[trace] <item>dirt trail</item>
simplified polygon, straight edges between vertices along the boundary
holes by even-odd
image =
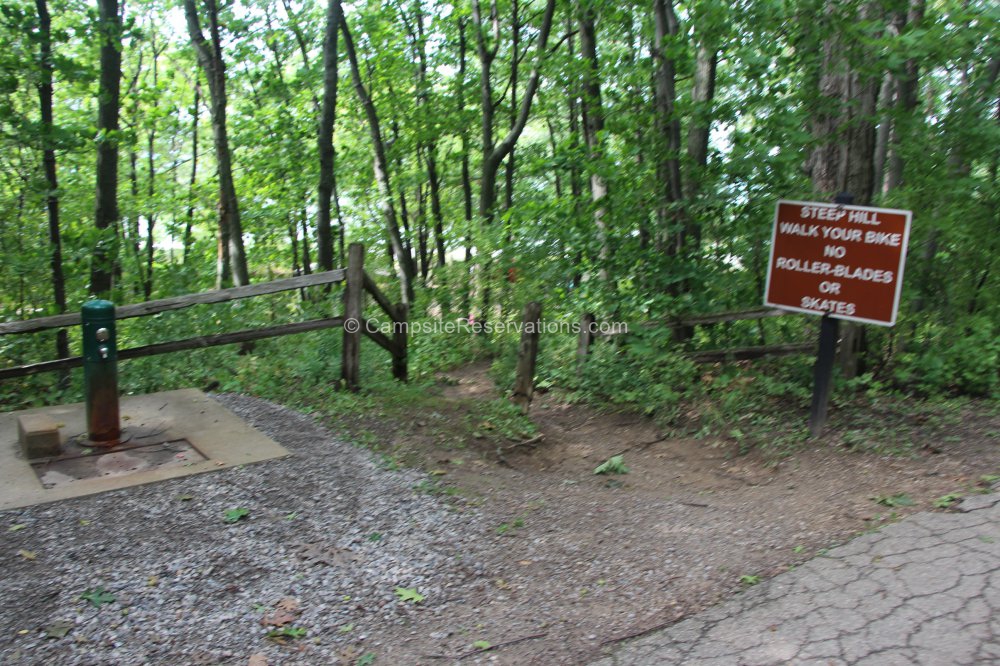
[[[607,413],[537,395],[531,414],[541,436],[531,444],[484,451],[459,466],[448,466],[441,479],[474,499],[496,529],[483,536],[471,557],[485,564],[486,576],[461,598],[425,615],[386,642],[380,654],[391,663],[433,663],[470,653],[472,640],[483,638],[502,648],[474,657],[506,664],[579,664],[600,656],[610,643],[674,621],[742,589],[757,579],[772,576],[861,531],[874,528],[896,515],[932,508],[933,499],[971,485],[981,475],[1000,470],[1000,444],[990,435],[947,443],[915,460],[848,452],[820,444],[777,463],[755,454],[737,456],[732,444],[663,437],[651,420],[635,414]],[[450,373],[441,393],[443,418],[460,418],[470,401],[496,397],[484,365],[474,365]],[[446,464],[456,455],[452,449],[427,449],[428,439],[402,433],[396,443],[421,445],[430,463]],[[609,477],[593,475],[596,465],[620,453],[630,472]],[[891,508],[877,505],[872,498],[900,493],[914,499],[914,506]],[[986,417],[985,432],[997,432],[997,418]]]

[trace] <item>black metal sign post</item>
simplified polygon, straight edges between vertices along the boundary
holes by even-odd
[[[824,314],[821,320],[818,347],[816,361],[814,365],[814,385],[809,422],[810,436],[819,437],[826,425],[834,364],[839,340],[839,319],[833,318],[828,314]],[[834,203],[841,204],[852,204],[854,200],[853,195],[846,193],[840,193],[834,198]]]

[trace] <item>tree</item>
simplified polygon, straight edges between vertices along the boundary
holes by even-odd
[[[51,30],[51,19],[46,0],[36,0],[35,4],[38,18],[39,66],[40,75],[37,87],[39,101],[43,147],[43,168],[47,189],[46,200],[50,249],[50,265],[54,304],[57,314],[66,311],[66,294],[62,260],[62,246],[59,211],[58,180],[55,147],[55,128],[53,118],[53,72]],[[65,358],[69,356],[67,329],[61,328],[57,331],[56,352],[58,358]]]
[[[101,38],[98,104],[95,225],[98,231],[98,239],[93,252],[90,283],[90,293],[102,297],[109,297],[112,286],[112,278],[117,255],[116,226],[119,218],[118,205],[118,160],[119,102],[121,71],[121,43],[122,23],[117,0],[98,0],[99,18],[98,32]]]
[[[400,230],[394,202],[386,155],[386,147],[383,138],[378,113],[370,95],[363,83],[353,39],[345,20],[341,26],[355,91],[363,107],[368,127],[374,155],[373,165],[375,178],[379,193],[379,206],[384,220],[385,230],[398,265],[398,275],[400,279],[403,304],[410,305],[414,297],[413,283],[416,275],[416,270],[410,249],[404,243]]]
[[[323,52],[324,82],[322,108],[320,114],[318,138],[318,150],[320,166],[318,193],[317,244],[317,260],[321,269],[330,271],[333,267],[333,243],[331,229],[331,200],[333,196],[335,179],[334,166],[335,156],[333,142],[333,136],[336,113],[338,81],[338,32],[343,21],[343,14],[339,0],[329,0],[326,21],[326,28]]]
[[[215,0],[203,0],[208,17],[210,41],[206,40],[201,28],[198,10],[194,0],[183,0],[189,34],[200,64],[208,82],[211,101],[210,109],[212,120],[219,184],[219,260],[217,264],[217,285],[220,289],[231,281],[237,286],[249,284],[250,280],[244,245],[239,206],[233,177],[231,152],[228,138],[227,119],[226,69],[221,47],[221,34],[218,9]]]

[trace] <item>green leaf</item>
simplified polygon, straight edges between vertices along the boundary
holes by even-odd
[[[622,455],[617,455],[612,457],[594,469],[594,475],[610,474],[626,474],[630,470],[625,466]]]
[[[19,531],[26,528],[28,526],[25,524],[17,524],[10,526],[8,529],[9,532],[14,532]]]
[[[96,608],[100,608],[104,605],[116,602],[116,596],[106,590],[101,586],[96,588],[87,590],[78,598],[88,601]]]
[[[489,641],[483,640],[478,640],[472,643],[472,647],[479,650],[486,650],[491,649],[492,645]]]
[[[400,600],[404,602],[410,602],[416,604],[424,601],[425,597],[415,589],[408,588],[396,587],[395,589],[395,593]]]
[[[229,509],[223,512],[223,521],[231,524],[239,521],[249,515],[250,511],[246,508],[238,507],[237,508]]]
[[[358,658],[354,666],[370,666],[374,663],[375,659],[375,653],[367,653]]]
[[[304,628],[289,625],[272,630],[267,633],[267,638],[289,638],[296,639],[305,637],[307,635],[308,631]]]

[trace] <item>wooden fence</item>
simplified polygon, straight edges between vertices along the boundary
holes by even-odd
[[[522,333],[519,348],[514,390],[510,398],[526,413],[532,399],[539,337],[538,324],[541,314],[541,305],[536,302],[526,304],[522,317]],[[769,356],[787,356],[814,352],[817,345],[813,342],[750,346],[690,352],[686,356],[696,363],[707,363],[754,359]],[[668,327],[675,330],[745,320],[755,320],[792,314],[782,310],[770,308],[758,308],[748,310],[706,314],[668,320],[644,322],[638,325],[642,328]],[[616,328],[601,333],[594,315],[587,313],[581,317],[576,357],[578,373],[582,373],[593,342],[597,337],[610,337],[627,334],[627,329]]]
[[[748,346],[690,352],[686,356],[697,363],[707,363],[738,360],[748,360],[771,356],[786,356],[813,352],[816,346],[814,342]],[[646,328],[668,327],[674,329],[691,328],[697,326],[706,326],[737,321],[756,320],[792,314],[783,310],[771,308],[757,308],[755,309],[698,315],[661,321],[642,322],[639,327]],[[594,329],[596,322],[594,315],[588,313],[581,316],[577,353],[578,368],[582,369],[590,350],[591,345],[597,337],[611,337],[628,333],[624,330],[614,330],[604,333]]]
[[[212,304],[319,285],[346,282],[344,293],[344,315],[212,335],[201,336],[118,350],[118,359],[125,360],[161,354],[257,340],[343,326],[342,378],[348,389],[357,390],[359,386],[360,364],[360,337],[363,333],[392,354],[393,375],[404,382],[407,377],[407,344],[406,325],[408,310],[404,304],[393,305],[364,271],[364,246],[356,243],[350,246],[347,267],[324,272],[233,288],[180,296],[116,307],[117,320],[151,315],[201,304]],[[80,313],[73,313],[0,324],[0,335],[37,332],[80,324]],[[46,372],[64,370],[83,366],[83,357],[66,358],[0,369],[0,380]],[[391,320],[393,334],[391,338],[382,333],[378,322],[364,318],[364,294],[366,290]]]

